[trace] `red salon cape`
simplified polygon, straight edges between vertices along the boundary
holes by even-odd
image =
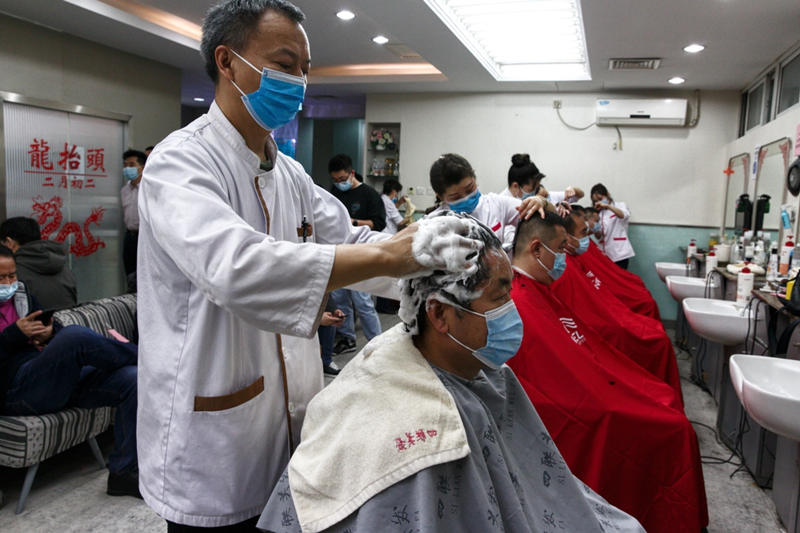
[[[578,261],[585,272],[591,271],[602,280],[617,297],[621,301],[633,311],[653,318],[660,321],[660,316],[657,304],[639,276],[621,268],[610,260],[597,246],[594,242],[590,242],[589,247],[585,253],[577,257]]]
[[[580,267],[575,256],[567,255],[567,268],[561,277],[550,286],[551,291],[557,299],[567,307],[580,322],[588,326],[602,336],[604,340],[626,355],[640,366],[672,387],[681,399],[682,394],[676,356],[672,344],[661,323],[649,317],[633,312],[612,294],[598,277],[588,278]]]
[[[614,505],[636,517],[649,533],[695,533],[708,524],[708,514],[697,438],[691,425],[680,409],[656,398],[663,395],[662,387],[674,398],[673,389],[649,376],[654,383],[647,387],[631,382],[608,364],[615,350],[589,328],[585,328],[551,293],[549,287],[516,273],[511,293],[524,324],[523,343],[518,353],[509,362],[573,473]]]

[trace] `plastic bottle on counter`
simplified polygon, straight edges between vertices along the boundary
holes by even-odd
[[[718,264],[718,259],[714,251],[710,251],[710,252],[706,254],[705,261],[705,274],[706,278],[717,266]]]
[[[773,245],[771,250],[767,267],[766,272],[766,279],[769,281],[773,281],[777,279],[778,275],[778,250],[776,245]]]
[[[697,251],[696,241],[695,239],[691,239],[690,243],[687,248],[687,263],[692,259]]]
[[[743,307],[747,305],[751,299],[754,282],[754,275],[750,270],[746,264],[745,266],[739,273],[737,277],[737,289],[736,304]]]
[[[800,243],[797,243],[794,247],[791,260],[790,269],[791,270],[798,268],[800,268]]]
[[[778,271],[780,276],[786,276],[788,273],[790,265],[791,256],[794,248],[794,244],[791,240],[787,240],[781,249]]]

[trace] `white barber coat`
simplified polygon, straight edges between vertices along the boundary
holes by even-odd
[[[617,217],[611,210],[605,209],[599,212],[601,226],[602,228],[602,236],[598,243],[602,251],[614,262],[620,261],[634,256],[635,254],[628,238],[627,232],[630,216],[630,212],[625,203],[612,201],[610,204],[623,212],[624,218]]]
[[[189,525],[211,527],[239,522],[260,514],[289,457],[286,411],[290,413],[296,446],[307,403],[323,386],[319,345],[315,334],[335,252],[333,243],[381,240],[390,236],[351,226],[346,208],[330,194],[315,185],[300,164],[280,153],[272,171],[260,170],[258,157],[247,148],[242,137],[214,103],[206,114],[162,141],[148,159],[139,197],[140,226],[138,256],[139,386],[137,433],[141,492],[147,504],[165,519]],[[312,234],[304,245],[299,234],[304,216]],[[285,401],[281,357],[285,365],[289,396]]]

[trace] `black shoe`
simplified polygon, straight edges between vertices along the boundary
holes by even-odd
[[[128,472],[116,473],[109,472],[107,487],[107,494],[111,496],[133,496],[142,499],[139,489],[138,471],[134,470]]]
[[[336,355],[341,355],[341,354],[354,352],[356,349],[356,345],[355,340],[346,338],[342,338],[334,347],[333,352]]]
[[[328,365],[323,365],[323,370],[324,374],[333,375],[337,375],[340,373],[340,369],[335,365],[336,364],[332,362]]]

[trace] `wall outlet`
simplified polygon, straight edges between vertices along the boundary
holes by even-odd
[[[562,101],[560,100],[553,100],[553,108],[556,109],[561,109],[562,105]]]
[[[407,192],[410,195],[416,195],[417,193],[415,187],[411,186],[412,187],[408,187]]]

